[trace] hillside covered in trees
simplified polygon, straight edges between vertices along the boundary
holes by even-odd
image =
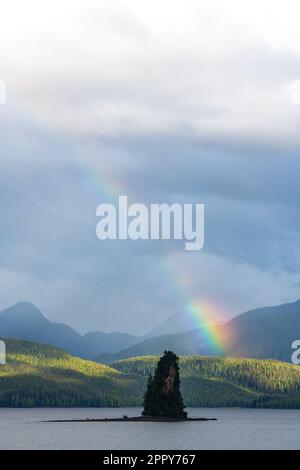
[[[26,341],[5,339],[7,350],[6,365],[0,365],[0,406],[17,407],[51,406],[60,407],[85,406],[97,407],[132,406],[138,404],[140,399],[139,384],[137,379],[128,379],[120,372],[110,367],[74,357],[60,349]]]
[[[159,357],[155,356],[133,358],[115,362],[110,367],[74,357],[57,348],[20,340],[5,339],[7,347],[7,365],[0,365],[0,406],[16,407],[47,406],[67,407],[74,406],[100,407],[141,406],[149,375],[153,373]],[[179,362],[182,394],[186,406],[228,406],[300,408],[300,367],[282,362],[271,360],[221,358],[196,356],[180,357]]]
[[[187,406],[196,407],[232,406],[245,407],[257,407],[300,408],[300,367],[283,362],[272,360],[242,359],[232,358],[217,358],[197,356],[182,356],[180,360],[180,370],[181,386],[184,400]],[[154,371],[158,358],[154,356],[138,357],[114,362],[111,366],[129,376],[138,377],[144,380]]]

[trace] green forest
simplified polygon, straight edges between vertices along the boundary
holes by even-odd
[[[0,407],[104,407],[141,406],[149,375],[153,373],[158,360],[158,356],[148,356],[117,361],[108,366],[74,357],[57,348],[20,340],[5,339],[7,347],[7,365],[0,365]],[[272,360],[245,359],[191,356],[182,356],[179,362],[182,394],[186,406],[196,407],[253,407],[300,408],[300,367],[283,362]]]
[[[132,406],[139,403],[140,397],[137,379],[128,379],[120,372],[113,368],[90,361],[83,360],[72,356],[62,350],[49,346],[25,341],[5,339],[7,350],[6,365],[0,365],[0,406],[17,407],[33,407],[37,406],[54,407],[96,407]]]
[[[221,407],[225,406],[248,407],[300,408],[300,368],[288,363],[272,360],[268,360],[190,356],[181,356],[180,364],[181,388],[186,405],[194,407]],[[154,356],[147,356],[138,358],[132,358],[116,362],[112,364],[114,368],[129,376],[145,378],[154,371],[158,358]]]

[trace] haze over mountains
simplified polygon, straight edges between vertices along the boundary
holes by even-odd
[[[222,325],[218,328],[223,338],[228,338],[224,348],[224,355],[238,357],[267,358],[278,359],[290,362],[292,353],[291,344],[296,339],[300,339],[300,299],[298,301],[277,306],[260,308],[243,313]],[[116,354],[113,359],[118,359],[135,356],[153,354],[160,354],[166,349],[175,349],[179,355],[193,354],[214,355],[218,353],[209,340],[210,332],[208,328],[204,328],[182,333],[165,335],[147,339]]]
[[[171,315],[157,326],[150,331],[145,337],[152,337],[164,335],[185,333],[186,332],[194,330],[197,327],[194,316],[190,315],[187,311],[182,310],[178,311]],[[210,318],[212,319],[208,319],[209,323],[216,323],[216,319]]]
[[[174,350],[178,355],[213,355],[220,354],[209,340],[209,332],[207,328],[195,328],[195,324],[186,312],[178,312],[172,315],[142,338],[128,334],[116,332],[112,333],[92,332],[82,335],[67,325],[49,321],[34,305],[27,302],[20,302],[0,313],[0,337],[12,337],[47,344],[61,348],[73,355],[105,363],[109,363],[114,360],[146,355],[159,355],[166,349]],[[296,339],[300,339],[300,300],[295,302],[273,307],[267,307],[249,311],[238,316],[218,327],[224,337],[230,338],[224,350],[224,355],[239,357],[268,358],[278,359],[290,362],[292,352],[291,343]]]
[[[226,327],[230,333],[231,340],[228,352],[231,356],[262,358],[275,358],[290,362],[292,352],[291,343],[295,340],[300,338],[300,300],[294,302],[272,307],[259,308],[242,314],[233,319],[226,324]]]
[[[139,338],[123,333],[114,333],[92,332],[82,336],[72,328],[65,324],[59,323],[54,323],[45,318],[38,308],[29,302],[19,302],[0,313],[0,331],[2,337],[10,337],[43,343],[61,348],[73,355],[85,358],[92,359],[99,354],[108,353],[114,353],[124,348],[128,347],[139,340]]]

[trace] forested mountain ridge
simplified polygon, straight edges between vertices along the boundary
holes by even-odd
[[[74,406],[101,407],[108,406],[141,406],[149,373],[153,371],[159,358],[156,356],[133,358],[115,362],[110,367],[74,357],[59,349],[35,343],[4,338],[7,346],[7,365],[0,365],[0,406],[24,407],[43,406],[69,407]],[[300,408],[300,367],[279,361],[195,356],[180,357],[180,374],[184,401],[187,406],[224,406]]]

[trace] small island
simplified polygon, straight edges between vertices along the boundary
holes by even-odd
[[[163,356],[159,360],[153,376],[150,374],[146,391],[144,397],[142,416],[132,417],[125,416],[118,418],[84,419],[72,420],[52,420],[47,422],[170,422],[193,421],[209,421],[216,420],[216,418],[194,418],[188,417],[183,400],[180,389],[179,362],[179,357],[171,351],[165,351]]]

